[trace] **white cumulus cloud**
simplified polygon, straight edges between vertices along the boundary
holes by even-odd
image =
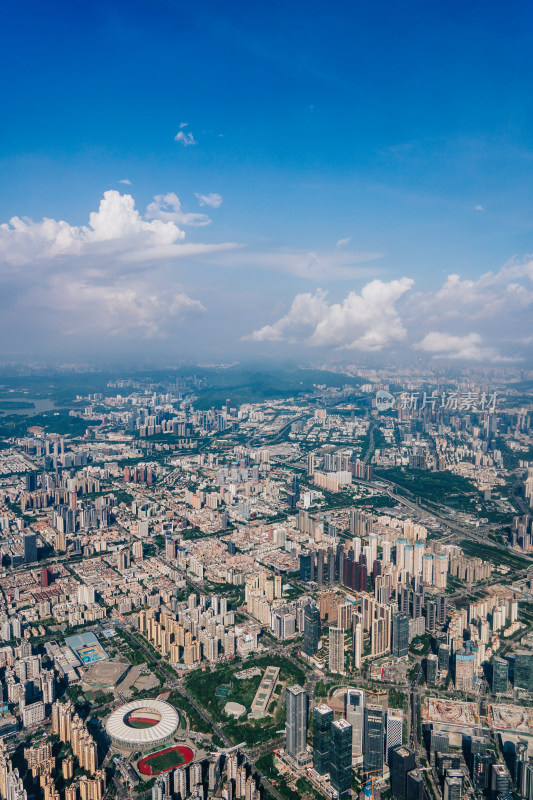
[[[462,336],[454,335],[446,332],[430,331],[421,341],[413,345],[414,349],[422,350],[436,358],[445,358],[457,360],[478,361],[507,361],[512,359],[502,358],[494,347],[483,345],[482,337],[477,333],[472,332]]]
[[[314,293],[300,293],[294,299],[288,312],[275,322],[254,331],[247,338],[253,341],[303,341],[312,346],[371,351],[379,351],[388,345],[402,341],[406,338],[406,331],[395,303],[412,288],[413,280],[406,278],[388,282],[373,280],[365,285],[360,294],[352,291],[339,303],[328,303],[326,291],[320,289]]]

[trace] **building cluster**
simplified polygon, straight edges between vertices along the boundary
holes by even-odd
[[[187,766],[180,767],[164,773],[157,778],[152,789],[152,800],[184,800],[188,797],[192,800],[207,800],[207,796],[212,797],[216,796],[226,800],[261,800],[262,796],[258,781],[244,755],[236,748],[226,753],[213,756],[202,761],[196,761]]]
[[[181,663],[189,667],[197,666],[202,659],[213,662],[223,654],[225,658],[234,657],[236,649],[235,613],[229,609],[226,598],[213,595],[209,598],[203,595],[190,594],[186,603],[174,603],[174,610],[149,608],[140,612],[138,618],[139,632],[162,654],[175,664]]]

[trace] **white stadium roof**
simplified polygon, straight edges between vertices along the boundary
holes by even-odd
[[[142,748],[166,741],[172,737],[179,725],[179,714],[173,706],[161,700],[140,699],[121,706],[111,713],[106,724],[106,730],[109,736],[116,742],[133,748],[138,747]],[[127,724],[127,718],[134,712],[139,712],[140,717],[143,711],[150,715],[154,714],[159,718],[155,725],[145,728],[136,728]]]

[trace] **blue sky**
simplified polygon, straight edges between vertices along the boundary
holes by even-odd
[[[63,2],[14,4],[5,12],[0,39],[3,120],[0,131],[0,290],[2,351],[7,355],[65,352],[97,355],[105,348],[120,354],[157,349],[172,356],[260,356],[294,351],[306,358],[341,358],[363,362],[399,354],[476,361],[528,359],[531,350],[533,151],[532,9],[528,3],[324,2],[112,2],[84,5]],[[88,219],[100,209],[96,234]],[[57,222],[43,227],[43,217]]]

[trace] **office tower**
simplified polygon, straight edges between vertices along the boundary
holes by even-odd
[[[385,758],[387,764],[388,762],[388,755],[391,749],[403,744],[403,711],[400,709],[396,709],[388,708],[386,719],[387,721],[386,735]]]
[[[352,775],[351,765],[352,761],[352,726],[344,719],[334,720],[331,726],[330,774],[330,781],[333,788],[337,791],[340,798],[347,793],[351,789]]]
[[[36,534],[32,533],[25,533],[23,537],[23,541],[24,563],[28,564],[36,562],[38,560],[37,555],[37,539]]]
[[[521,688],[531,692],[533,692],[533,652],[521,650],[516,653],[515,657],[514,680],[514,684],[515,688]]]
[[[428,601],[426,608],[426,630],[431,633],[436,630],[437,614],[437,603],[432,601]]]
[[[358,763],[363,753],[364,710],[364,689],[348,687],[345,696],[345,717],[352,727],[352,764]]]
[[[455,688],[460,691],[469,691],[473,689],[474,669],[474,654],[457,652],[454,659],[455,667]]]
[[[344,671],[344,631],[342,628],[334,627],[329,627],[329,655],[328,668],[330,672],[341,673]]]
[[[307,582],[311,581],[311,559],[313,558],[313,554],[309,552],[299,554],[299,579],[303,582]]]
[[[449,645],[444,644],[440,644],[438,648],[438,667],[441,672],[448,673],[450,666],[450,649]]]
[[[331,727],[334,717],[334,713],[332,709],[325,704],[321,704],[315,707],[313,714],[313,767],[318,773],[322,775],[329,772],[330,766],[331,732]]]
[[[518,788],[521,782],[521,777],[526,765],[528,762],[528,745],[527,741],[518,741],[515,746],[513,777],[513,781]]]
[[[429,686],[436,686],[438,667],[438,657],[433,654],[428,654],[425,660],[426,674],[426,681]]]
[[[49,586],[50,582],[50,575],[49,571],[47,567],[43,567],[41,571],[41,587],[46,588]]]
[[[396,612],[392,618],[392,653],[395,658],[404,658],[408,656],[409,640],[409,619],[406,613]]]
[[[317,552],[317,561],[316,580],[319,586],[323,586],[324,582],[324,550],[320,548]]]
[[[318,650],[321,629],[320,620],[320,611],[317,605],[313,603],[309,603],[305,608],[304,613],[304,633],[303,650],[306,655],[313,656]]]
[[[494,751],[489,750],[484,752],[480,752],[474,753],[472,761],[472,783],[475,789],[484,792],[489,789],[490,783],[491,767],[496,761],[496,757]]]
[[[533,800],[533,764],[530,762],[524,764],[519,777],[519,784],[518,788],[522,796],[528,800]]]
[[[498,796],[506,794],[510,790],[511,784],[511,778],[506,766],[500,763],[496,763],[491,765],[490,797],[491,800],[497,800]]]
[[[25,473],[25,490],[28,492],[34,492],[37,488],[37,472],[34,471]]]
[[[297,501],[300,499],[299,480],[297,475],[293,475],[291,485],[291,490]]]
[[[415,768],[415,756],[413,752],[403,745],[397,745],[388,749],[388,760],[390,772],[390,782],[392,795],[399,800],[407,800],[407,776],[409,772]]]
[[[460,775],[452,774],[457,771],[448,770],[444,780],[443,800],[461,800],[463,789],[463,783],[462,772]]]
[[[406,787],[406,800],[423,800],[424,796],[424,773],[418,769],[413,769],[407,774]]]
[[[374,773],[374,778],[379,773],[383,771],[384,757],[385,715],[385,711],[381,706],[370,704],[364,708],[364,738],[363,767],[365,771]]]
[[[435,758],[435,752],[449,752],[449,735],[432,729],[430,737],[430,762],[434,764]]]
[[[447,613],[447,598],[445,594],[441,594],[438,598],[437,605],[437,621],[440,626],[444,625],[446,623]]]
[[[492,664],[492,694],[506,694],[508,689],[508,679],[509,665],[507,660],[502,658],[495,658]]]
[[[298,757],[306,752],[308,721],[308,712],[309,700],[307,692],[297,684],[286,689],[286,752],[293,759],[298,760]]]

